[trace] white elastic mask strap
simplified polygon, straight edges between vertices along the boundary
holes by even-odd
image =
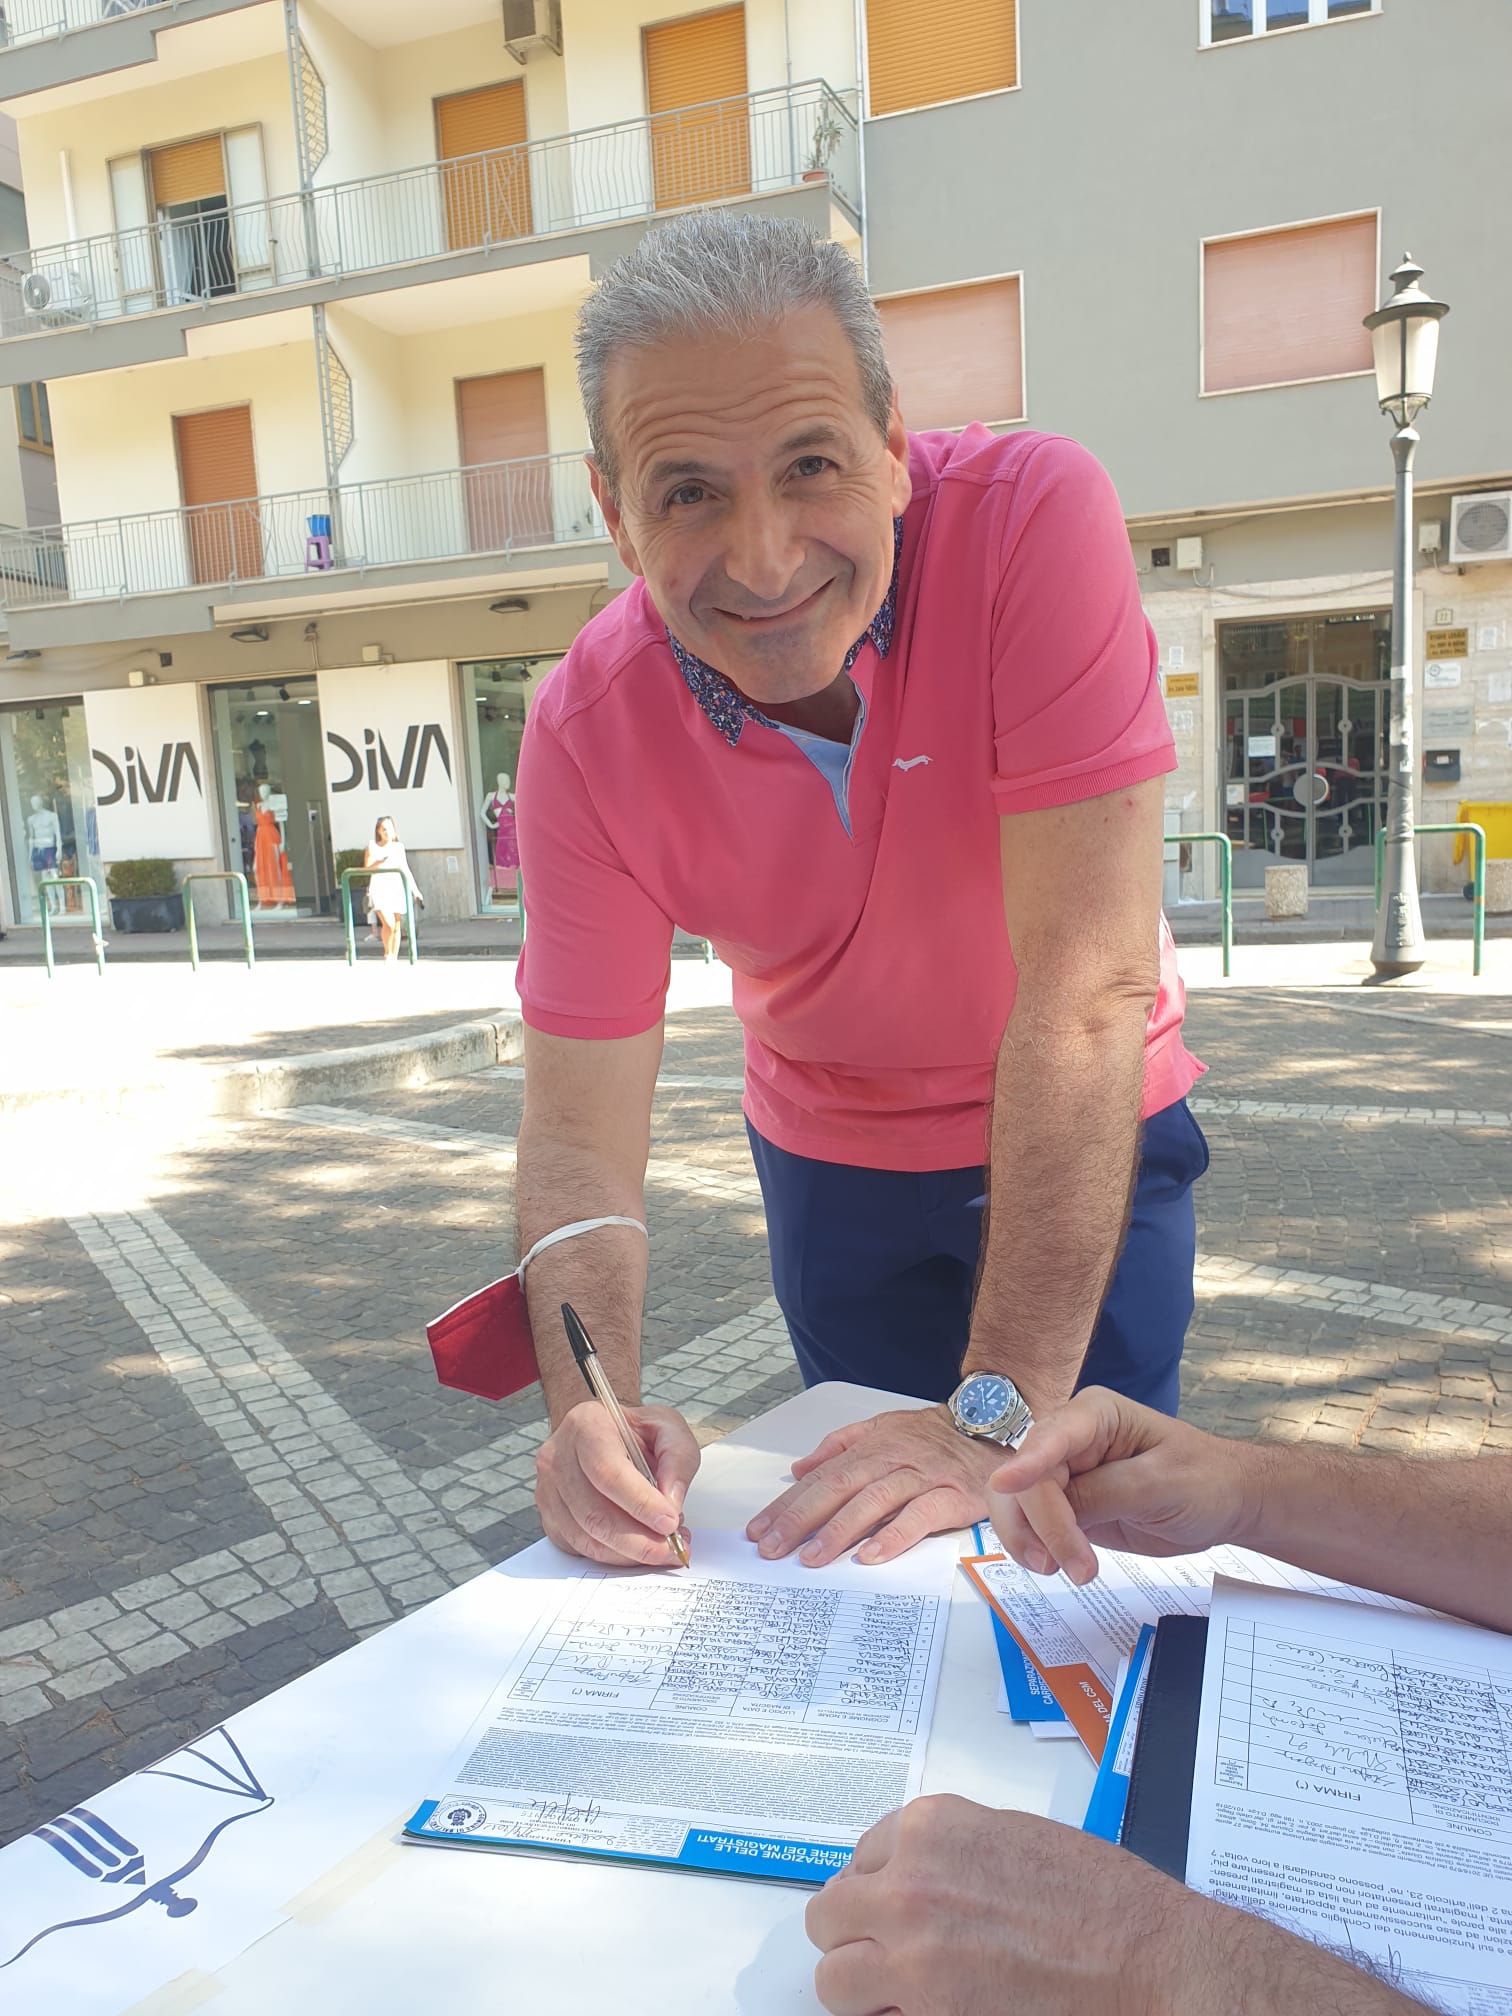
[[[528,1266],[538,1255],[558,1244],[604,1227],[619,1226],[634,1227],[649,1239],[646,1227],[641,1221],[627,1216],[602,1216],[568,1224],[542,1236],[520,1260],[517,1271],[522,1278]]]

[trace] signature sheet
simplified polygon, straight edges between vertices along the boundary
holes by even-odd
[[[934,1545],[882,1567],[809,1570],[794,1561],[767,1562],[737,1533],[694,1533],[690,1571],[614,1571],[573,1564],[459,1751],[443,1788],[421,1805],[405,1829],[411,1841],[554,1850],[820,1884],[845,1863],[863,1831],[919,1791],[944,1639],[953,1555]]]
[[[1438,1617],[1385,1611],[1219,1579],[1214,1586],[1194,1781],[1187,1877],[1193,1888],[1278,1922],[1376,1972],[1410,1997],[1456,2016],[1505,2016],[1512,2011],[1512,1638]]]

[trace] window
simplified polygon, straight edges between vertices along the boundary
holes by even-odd
[[[1203,47],[1296,28],[1324,25],[1343,18],[1379,12],[1383,0],[1200,0],[1200,41]]]
[[[913,429],[957,429],[978,421],[995,424],[1024,418],[1020,279],[1014,276],[878,300],[886,347],[906,423]]]
[[[16,385],[15,394],[19,440],[22,444],[49,454],[53,453],[53,439],[46,383],[39,381]]]
[[[1009,88],[1018,84],[1017,0],[939,0],[925,9],[915,0],[866,0],[868,111],[873,117]]]
[[[1208,394],[1363,373],[1372,370],[1372,345],[1362,319],[1376,307],[1378,260],[1378,213],[1372,213],[1205,242],[1202,249],[1202,392]]]

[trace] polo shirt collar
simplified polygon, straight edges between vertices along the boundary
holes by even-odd
[[[699,707],[729,746],[736,747],[746,721],[773,728],[780,726],[765,715],[722,674],[683,647],[668,628],[667,637],[677,666]],[[894,637],[899,569],[903,532],[903,518],[894,519],[894,566],[887,594],[871,623],[847,652],[840,670],[849,673],[867,642],[874,644],[880,658],[888,657]]]

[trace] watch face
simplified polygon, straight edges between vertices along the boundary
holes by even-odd
[[[991,1428],[1003,1419],[1018,1402],[1018,1394],[1012,1383],[1000,1375],[985,1372],[970,1379],[959,1390],[955,1403],[955,1412],[964,1426],[977,1429]]]

